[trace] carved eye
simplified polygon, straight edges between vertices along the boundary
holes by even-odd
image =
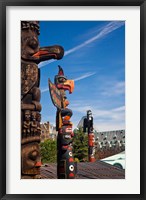
[[[69,152],[69,156],[72,156],[72,152]]]
[[[34,162],[37,158],[39,154],[38,155],[38,151],[34,151],[30,153],[29,156]]]
[[[65,82],[66,80],[67,79],[60,77],[62,78],[58,78],[58,81],[61,83]]]
[[[70,171],[73,171],[74,170],[74,166],[72,165],[70,165],[69,168]]]
[[[37,40],[33,38],[33,39],[29,41],[29,45],[32,49],[36,49],[38,46],[38,41]]]

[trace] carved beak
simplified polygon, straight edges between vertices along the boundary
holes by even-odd
[[[68,93],[72,93],[74,89],[74,80],[66,80],[63,84],[59,84],[58,83],[57,88],[67,90],[70,92]]]
[[[58,60],[62,58],[64,54],[64,50],[63,47],[62,47],[58,45],[54,45],[54,46],[43,47],[39,49],[40,50],[31,56],[39,63],[43,61],[49,60],[52,59],[56,59]]]

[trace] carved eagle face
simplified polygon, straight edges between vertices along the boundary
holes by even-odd
[[[58,75],[55,76],[55,81],[54,79],[55,84],[57,87],[57,88],[61,90],[61,89],[64,90],[68,90],[70,94],[71,93],[72,93],[74,89],[74,81],[72,80],[68,80],[66,76],[64,76],[64,74],[63,69],[59,66],[58,65],[59,69]]]
[[[21,24],[21,30],[22,28],[21,35],[21,58],[25,61],[31,61],[37,63],[37,64],[43,61],[52,59],[56,59],[58,60],[62,58],[64,54],[64,50],[63,47],[59,46],[60,45],[48,46],[40,48],[38,39],[39,31],[39,23],[35,21],[22,21]]]

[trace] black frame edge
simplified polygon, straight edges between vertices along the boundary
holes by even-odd
[[[26,0],[2,0],[4,5],[9,6],[43,6],[139,6],[146,0],[45,0],[39,1],[41,0],[30,0],[32,1]]]
[[[146,63],[146,59],[144,55],[146,55],[146,1],[144,0],[101,0],[90,0],[92,1],[86,0],[82,1],[82,0],[77,1],[71,0],[70,1],[64,0],[56,0],[48,1],[48,0],[40,2],[41,1],[27,1],[23,0],[19,1],[15,0],[9,1],[0,1],[0,22],[1,26],[0,37],[0,53],[1,57],[0,62],[0,97],[2,97],[0,100],[0,160],[0,199],[4,200],[11,199],[15,200],[16,199],[25,199],[29,200],[34,199],[50,199],[62,200],[66,198],[71,200],[78,199],[93,198],[105,200],[111,199],[122,200],[122,199],[127,200],[146,200],[146,193],[144,188],[146,177],[145,171],[146,163],[145,154],[146,148],[144,144],[146,138],[145,134],[146,126],[145,122],[146,116],[146,108],[145,104],[146,100],[146,94],[144,90],[146,85],[146,80],[144,79],[146,74],[145,70]],[[17,194],[6,194],[6,66],[6,53],[5,55],[6,49],[6,6],[42,6],[46,5],[51,6],[89,6],[87,5],[93,6],[97,5],[98,6],[140,6],[141,12],[141,19],[140,23],[141,27],[140,33],[141,41],[140,43],[141,47],[140,63],[141,67],[140,79],[141,78],[140,82],[141,86],[140,91],[141,105],[140,109],[141,115],[140,128],[142,133],[140,139],[141,142],[140,151],[144,152],[144,154],[141,153],[140,157],[141,163],[141,194],[139,195],[129,194],[131,195],[107,195],[99,194],[98,197],[95,195],[87,195],[83,194],[79,195],[75,194],[71,195],[61,194],[50,195],[40,194],[39,195],[33,194],[28,195],[28,194],[21,195]]]
[[[1,57],[0,62],[0,100],[0,164],[0,171],[1,175],[0,182],[0,197],[1,197],[6,194],[6,52],[6,42],[5,19],[5,10],[3,6],[2,2],[0,2],[0,19],[1,29],[2,29],[0,33],[0,53]]]
[[[140,175],[141,179],[140,180],[140,184],[141,186],[140,191],[142,195],[142,198],[146,197],[145,193],[144,184],[144,161],[145,163],[144,156],[146,155],[145,152],[144,148],[145,148],[144,142],[145,142],[145,134],[146,127],[144,122],[146,118],[146,111],[145,106],[146,98],[144,90],[146,86],[145,75],[146,75],[145,68],[145,59],[146,61],[144,54],[145,56],[146,51],[145,50],[146,45],[145,42],[146,29],[145,24],[145,20],[144,20],[146,16],[146,2],[145,2],[141,5],[140,10],[141,10],[140,15],[140,67],[141,65],[140,74],[140,104],[141,102],[140,109],[140,146],[140,153],[141,151],[140,158],[140,162],[141,160],[140,167]]]

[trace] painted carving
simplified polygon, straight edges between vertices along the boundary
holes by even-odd
[[[84,120],[83,130],[85,133],[87,128],[88,136],[88,158],[89,162],[95,162],[95,137],[93,131],[93,119],[91,110],[88,110],[87,112],[87,116]]]
[[[72,129],[72,123],[70,119],[72,115],[72,110],[68,108],[69,102],[67,99],[65,90],[66,91],[67,89],[71,94],[73,92],[74,86],[74,81],[72,80],[68,80],[64,74],[63,70],[59,65],[59,70],[58,75],[55,76],[54,85],[49,79],[49,84],[50,94],[53,104],[57,107],[56,118],[56,130],[58,131],[57,142],[57,175],[58,179],[74,179],[75,177],[75,170],[74,159],[72,151],[73,150],[72,143],[73,132]]]
[[[40,126],[41,116],[40,112],[41,110],[41,106],[40,101],[41,95],[39,87],[40,81],[40,71],[38,67],[38,64],[43,61],[53,59],[60,59],[64,56],[64,51],[62,47],[58,45],[51,46],[47,46],[40,49],[38,37],[39,33],[39,21],[21,21],[21,164],[22,162],[21,169],[21,178],[27,179],[29,178],[31,179],[40,178],[40,170],[41,162],[39,145],[40,141],[40,136],[41,130]]]

